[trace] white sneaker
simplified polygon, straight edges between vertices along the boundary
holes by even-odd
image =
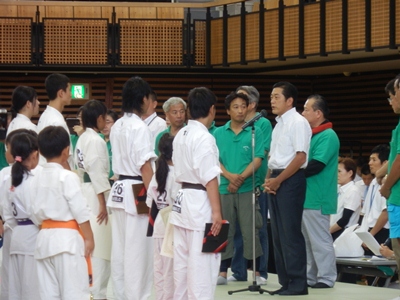
[[[267,285],[267,279],[264,279],[266,278],[260,276],[256,276],[256,279],[257,285]]]
[[[227,285],[227,278],[226,278],[222,276],[218,276],[217,283],[217,285]]]
[[[233,276],[229,276],[227,280],[229,282],[234,282],[239,281]]]

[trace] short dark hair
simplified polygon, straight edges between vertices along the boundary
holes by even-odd
[[[325,119],[328,118],[330,111],[327,104],[326,100],[323,96],[318,94],[314,94],[309,96],[308,99],[314,99],[314,104],[313,102],[312,108],[314,111],[319,110],[322,112]]]
[[[353,181],[356,175],[356,172],[357,166],[355,162],[352,158],[348,157],[343,157],[345,158],[339,158],[339,164],[343,164],[344,167],[347,172],[352,171],[353,173],[351,178]]]
[[[227,110],[231,109],[230,108],[231,103],[237,98],[243,99],[246,103],[246,106],[250,105],[249,104],[249,98],[246,94],[240,93],[232,92],[227,96],[226,97],[224,103]]]
[[[198,87],[191,90],[188,95],[188,105],[191,118],[197,120],[195,119],[203,118],[207,117],[209,113],[211,107],[217,103],[217,98],[213,92],[209,89],[205,87]]]
[[[366,163],[361,166],[361,170],[360,171],[362,175],[370,175],[371,173],[370,169],[369,164]]]
[[[70,79],[65,75],[57,73],[55,73],[48,76],[45,81],[45,86],[48,97],[50,101],[55,99],[57,98],[57,94],[59,90],[63,90],[66,91],[68,87],[68,83],[70,83]]]
[[[26,86],[21,86],[21,85],[16,87],[13,91],[12,96],[12,104],[11,109],[12,117],[15,118],[17,113],[26,105],[27,101],[34,103],[35,102],[37,98],[37,94],[34,88]]]
[[[88,128],[97,128],[97,120],[99,116],[104,116],[105,118],[107,111],[107,109],[104,103],[100,101],[96,100],[90,100],[84,104],[82,111],[82,124],[85,129]]]
[[[37,137],[37,133],[35,131],[23,128],[22,128],[15,130],[9,133],[6,138],[5,143],[6,145],[10,145],[14,136],[18,134],[23,133],[29,134],[35,137]]]
[[[38,138],[39,152],[40,150],[41,155],[48,159],[59,157],[64,149],[70,145],[70,139],[69,134],[63,127],[59,126],[47,126],[39,133]]]
[[[134,110],[141,114],[143,113],[143,99],[149,96],[152,91],[152,89],[148,83],[140,77],[136,76],[131,78],[126,81],[123,87],[122,92],[122,108],[121,106],[123,112],[132,113]]]
[[[11,141],[11,153],[15,161],[13,165],[11,170],[11,174],[12,186],[16,187],[20,185],[22,182],[24,174],[27,174],[29,171],[26,166],[21,163],[26,160],[31,154],[33,152],[38,150],[38,143],[37,134],[33,135],[29,133],[23,132],[19,133],[15,134]],[[17,159],[18,156],[21,159]]]
[[[118,114],[113,110],[109,109],[106,114],[112,118],[115,123],[119,118]]]
[[[296,107],[297,105],[298,90],[297,89],[294,85],[289,82],[283,81],[282,81],[273,85],[273,88],[282,88],[282,93],[284,96],[286,100],[291,97],[293,100],[292,107]]]
[[[378,154],[378,157],[381,162],[382,163],[389,158],[390,149],[389,145],[385,144],[379,144],[372,149],[371,154]]]

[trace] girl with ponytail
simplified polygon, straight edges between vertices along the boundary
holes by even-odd
[[[174,288],[173,269],[173,260],[172,258],[161,255],[161,248],[164,240],[166,221],[171,210],[173,202],[181,186],[175,182],[172,160],[172,154],[173,150],[172,145],[174,137],[169,135],[169,133],[165,133],[159,141],[158,148],[160,155],[156,162],[156,170],[150,183],[148,190],[147,205],[152,206],[150,223],[154,223],[153,235],[154,241],[154,283],[156,295],[156,299],[173,299]],[[159,213],[154,213],[155,206]]]
[[[11,177],[9,180],[10,189],[4,207],[4,214],[5,222],[13,228],[10,244],[9,273],[9,293],[10,299],[39,299],[39,293],[36,272],[36,265],[34,257],[34,252],[37,236],[39,229],[35,224],[31,214],[31,204],[34,199],[31,199],[31,181],[35,174],[39,158],[37,137],[36,133],[29,133],[23,132],[14,135],[11,140],[10,146],[11,150],[11,154],[14,160],[11,170]]]
[[[38,132],[35,124],[31,122],[31,118],[39,113],[39,107],[40,103],[36,91],[32,87],[24,86],[17,86],[14,90],[12,94],[12,105],[11,110],[12,116],[12,120],[8,126],[7,135],[13,131],[19,129],[23,128],[31,130]]]

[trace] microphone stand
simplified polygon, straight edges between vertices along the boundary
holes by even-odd
[[[261,295],[265,292],[271,295],[275,295],[273,293],[260,287],[260,285],[257,285],[256,276],[256,262],[255,243],[256,237],[255,230],[256,232],[255,223],[256,202],[255,179],[255,169],[254,165],[255,153],[255,128],[254,126],[255,122],[251,123],[252,129],[251,139],[252,145],[252,200],[252,230],[253,228],[252,235],[252,243],[253,249],[252,253],[253,265],[253,280],[252,285],[249,285],[248,288],[232,291],[228,291],[228,294],[231,295],[235,293],[247,291],[254,292],[259,292]]]

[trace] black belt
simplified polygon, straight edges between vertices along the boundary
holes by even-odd
[[[142,176],[131,176],[123,175],[119,175],[119,179],[117,180],[132,180],[143,181]]]
[[[276,174],[277,175],[283,172],[285,169],[271,169],[271,175],[275,175]]]
[[[20,220],[17,220],[18,225],[34,225],[34,223],[29,219],[24,219]]]
[[[196,184],[183,182],[182,185],[182,189],[193,189],[202,190],[206,191],[206,188],[201,184]]]

